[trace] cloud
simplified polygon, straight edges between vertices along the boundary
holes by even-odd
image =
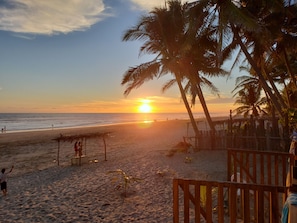
[[[0,3],[0,30],[9,31],[17,33],[44,35],[52,35],[60,33],[66,34],[75,31],[81,31],[85,30],[105,17],[108,16],[105,12],[106,9],[103,0],[48,0],[2,0]]]
[[[164,7],[167,0],[136,0],[131,0],[131,1],[137,9],[140,9],[148,11],[152,10],[155,7]],[[180,1],[183,3],[188,2],[193,2],[197,0],[189,0],[187,1],[185,0]]]
[[[165,1],[155,0],[149,0],[151,1],[143,0],[131,0],[131,1],[137,9],[140,9],[149,11],[153,9],[154,7],[158,7],[163,6],[165,5]]]

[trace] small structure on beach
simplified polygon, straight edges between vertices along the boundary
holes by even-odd
[[[86,150],[87,140],[87,139],[96,138],[102,138],[104,146],[104,152],[105,156],[104,160],[107,161],[106,144],[106,138],[110,132],[105,132],[101,133],[89,133],[85,134],[69,135],[62,135],[62,133],[59,137],[52,139],[58,142],[57,158],[57,162],[59,166],[60,147],[60,142],[68,142],[72,143],[76,141],[81,141],[83,146],[85,146],[84,153],[85,154],[81,154],[80,152],[79,156],[75,157],[72,158],[71,163],[73,165],[80,165],[86,162],[87,162]]]

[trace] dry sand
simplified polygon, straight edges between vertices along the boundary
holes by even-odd
[[[15,167],[8,180],[8,195],[4,197],[0,196],[0,222],[150,222],[173,222],[173,213],[172,182],[173,178],[182,178],[216,180],[226,180],[226,151],[202,151],[191,153],[176,153],[172,157],[167,156],[169,150],[182,141],[187,132],[186,122],[179,120],[170,121],[138,124],[131,124],[97,127],[80,128],[17,133],[8,133],[0,134],[0,167],[9,169],[11,165]],[[60,153],[60,166],[57,165],[57,151],[58,145],[56,141],[52,140],[60,135],[73,135],[92,132],[111,132],[106,140],[107,146],[107,161],[104,161],[104,145],[102,139],[88,139],[86,153],[91,162],[80,166],[71,166],[70,160],[74,153],[73,143],[65,142],[61,144]],[[120,181],[113,181],[114,174],[106,174],[117,169],[121,169],[131,176],[141,178],[141,181],[131,184],[125,196],[123,188],[115,189]],[[192,162],[185,162],[187,156],[191,158]],[[94,160],[98,160],[97,164]]]

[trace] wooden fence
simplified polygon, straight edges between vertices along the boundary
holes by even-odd
[[[293,176],[293,168],[295,160],[295,156],[288,153],[282,153],[250,150],[228,149],[227,172],[227,182],[204,181],[177,179],[173,179],[173,202],[174,222],[232,222],[236,222],[240,219],[244,222],[280,222],[281,211],[287,195],[287,186],[291,184]],[[233,182],[230,181],[233,174]]]
[[[232,175],[234,174],[234,181],[244,182],[258,184],[273,185],[282,186],[286,186],[286,184],[291,184],[293,175],[292,168],[294,166],[294,162],[295,156],[289,153],[271,152],[265,151],[245,150],[233,149],[228,149],[227,172],[227,180],[230,180]],[[237,179],[239,175],[240,179]]]
[[[254,184],[246,184],[234,182],[224,182],[206,181],[177,179],[173,179],[173,222],[176,223],[183,222],[187,223],[192,222],[198,223],[203,222],[211,223],[215,222],[222,223],[227,222],[234,223],[240,220],[243,222],[250,222],[263,223],[267,222],[272,223],[279,223],[282,209],[283,199],[286,193],[286,187]]]
[[[216,131],[215,133],[211,133],[211,131],[200,131],[197,137],[188,135],[184,136],[184,140],[192,145],[195,149],[200,150],[208,149],[219,150],[230,148],[238,148],[247,149],[254,148],[254,150],[267,151],[280,151],[285,152],[289,150],[290,141],[289,137],[287,138],[276,137],[268,135],[262,136],[255,134],[251,135],[247,135],[240,133],[228,133],[225,131]]]

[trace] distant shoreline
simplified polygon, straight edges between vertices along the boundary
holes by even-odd
[[[111,126],[135,124],[158,122],[173,121],[183,121],[187,123],[191,123],[190,119],[163,119],[165,120],[161,120],[153,121],[155,120],[146,121],[142,121],[122,122],[113,123],[99,124],[94,124],[82,125],[63,127],[54,127],[56,126],[45,128],[28,129],[20,130],[5,130],[7,131],[0,134],[4,134],[20,133],[33,132],[51,131],[54,130],[69,130],[73,129],[90,128],[102,127]],[[217,117],[212,117],[212,120],[215,121],[227,120],[230,117],[224,116],[219,116]],[[199,122],[206,122],[204,123],[208,126],[205,128],[209,128],[206,118],[196,118],[196,121]]]
[[[19,127],[15,123],[16,127],[11,127],[4,122],[4,127],[6,127],[6,131],[2,132],[0,134],[6,134],[28,132],[34,132],[56,130],[75,129],[82,128],[95,127],[99,127],[119,125],[139,123],[152,122],[170,121],[175,120],[180,120],[190,122],[190,119],[186,116],[188,115],[183,113],[179,117],[180,113],[171,113],[176,115],[174,116],[169,116],[170,113],[164,113],[163,116],[158,116],[154,119],[156,114],[134,114],[137,115],[147,115],[149,118],[135,118],[135,120],[128,120],[132,117],[126,118],[124,115],[123,118],[116,118],[106,119],[98,120],[90,118],[84,122],[74,122],[72,123],[68,116],[65,116],[65,121],[60,117],[59,121],[61,122],[56,125],[54,124],[49,124],[49,120],[47,124],[42,124],[38,125],[39,123],[36,124],[34,119],[32,125],[37,127],[30,127],[30,120],[24,120],[28,122],[23,127]],[[229,117],[223,116],[212,116],[213,121],[226,119]],[[199,117],[195,120],[199,122],[203,121],[206,122],[206,117]],[[81,113],[74,115],[82,115]],[[22,129],[14,129],[16,128],[24,128]],[[35,113],[38,115],[40,113]],[[0,123],[1,125],[1,118]],[[32,113],[29,114],[32,115]],[[62,115],[68,115],[64,114]],[[52,120],[57,121],[58,120]],[[130,115],[133,113],[129,114]],[[109,114],[104,114],[107,115]]]
[[[133,124],[152,123],[156,121],[136,121],[134,122],[120,122],[116,123],[100,124],[79,125],[75,126],[61,127],[55,127],[55,126],[48,128],[31,129],[21,130],[10,130],[12,131],[6,130],[6,132],[0,134],[24,133],[29,132],[40,132],[47,131],[70,130],[74,129],[93,128],[99,127],[116,126]],[[159,120],[155,122],[157,122],[174,121],[179,119],[173,119],[169,120]],[[181,119],[179,120],[182,121],[188,121],[185,119]]]

